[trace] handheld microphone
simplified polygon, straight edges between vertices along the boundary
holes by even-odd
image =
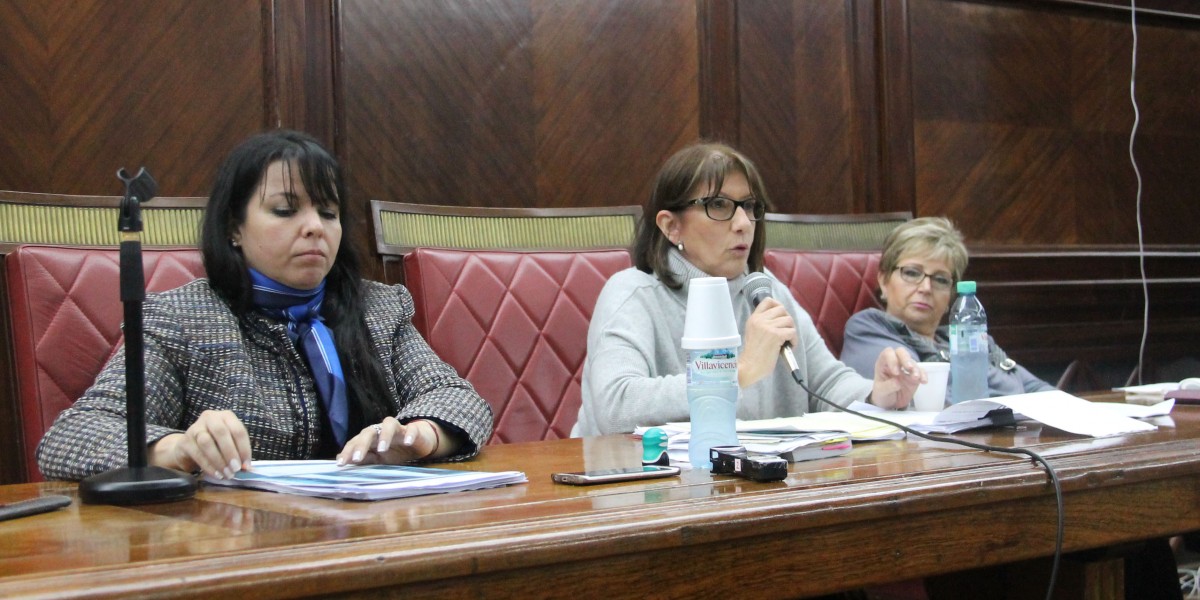
[[[747,275],[743,289],[753,308],[757,307],[763,300],[772,296],[771,288],[772,284],[771,279],[765,274],[761,272],[755,272]],[[780,349],[781,356],[784,358],[793,377],[797,382],[803,385],[799,367],[793,352],[790,341],[785,341]]]

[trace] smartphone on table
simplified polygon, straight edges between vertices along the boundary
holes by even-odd
[[[574,485],[587,485],[625,481],[668,477],[680,474],[680,468],[673,466],[646,465],[637,467],[577,472],[552,473],[552,480],[558,483]]]

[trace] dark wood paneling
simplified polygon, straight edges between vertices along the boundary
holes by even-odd
[[[853,125],[857,114],[854,104],[856,82],[851,71],[855,63],[853,2],[798,2],[791,0],[771,0],[737,4],[741,147],[759,165],[777,212],[832,213],[862,212],[865,199],[862,182],[856,179],[856,154],[871,146],[853,136],[855,131],[875,135]]]
[[[29,481],[25,472],[24,452],[20,427],[21,421],[17,398],[16,382],[12,376],[14,372],[14,354],[11,319],[7,301],[8,293],[7,277],[0,272],[0,304],[4,309],[0,314],[0,374],[0,484],[18,483]]]
[[[699,67],[700,133],[706,139],[723,141],[736,147],[740,146],[738,74],[738,54],[737,5],[736,0],[698,0],[700,11],[699,35],[700,45]]]
[[[1200,6],[1193,0],[1128,0],[1034,0],[1047,4],[1055,4],[1065,6],[1078,6],[1090,9],[1103,8],[1128,13],[1132,5],[1136,4],[1137,14],[1149,17],[1164,16],[1173,17],[1200,18]]]
[[[473,3],[406,1],[341,3],[342,83],[346,145],[344,154],[354,188],[365,197],[433,204],[520,207],[586,206],[641,203],[658,166],[671,151],[697,138],[699,131],[697,9],[695,1],[613,2],[512,1]]]
[[[879,13],[879,67],[876,75],[879,92],[877,99],[879,113],[881,157],[881,192],[880,211],[906,211],[916,214],[913,132],[913,106],[910,32],[908,24],[908,2],[881,2],[877,3]]]
[[[331,0],[272,0],[272,25],[273,42],[268,46],[274,68],[273,77],[269,80],[275,101],[268,114],[272,124],[308,132],[332,150],[337,148],[335,128],[333,9]]]
[[[559,0],[534,2],[534,79],[537,205],[551,207],[638,204],[648,197],[655,174],[668,155],[699,137],[699,59],[697,6],[695,0],[657,0],[650,2],[581,2]]]
[[[1161,364],[1196,355],[1195,341],[1200,335],[1200,251],[1197,247],[1156,247],[1148,250],[1145,258],[1146,288],[1142,284],[1141,266],[1136,247],[1077,247],[1069,252],[1060,247],[974,247],[967,276],[980,282],[980,296],[988,312],[990,333],[1016,360],[1034,369],[1041,365],[1063,366],[1072,359],[1120,365],[1119,383],[1139,361],[1139,348],[1145,326],[1143,319],[1148,294],[1151,318],[1146,338],[1146,357],[1149,362]]]
[[[264,4],[256,0],[126,0],[117,4],[96,0],[23,0],[0,4],[0,70],[6,74],[0,104],[0,189],[77,194],[115,193],[121,189],[113,174],[121,167],[146,166],[160,183],[161,193],[169,195],[202,195],[208,190],[217,162],[235,142],[269,123],[264,117]]]
[[[1135,217],[1137,183],[1127,147],[1135,116],[1129,98],[1132,37],[1127,14],[1105,8],[1084,9],[1069,3],[909,1],[917,215],[944,214],[955,219],[971,241],[979,243],[1130,243],[1138,241]],[[1193,100],[1200,83],[1198,61],[1180,59],[1200,53],[1200,29],[1194,19],[1157,19],[1139,24],[1137,87],[1141,116],[1135,147],[1143,180],[1143,219],[1148,243],[1200,243],[1200,229],[1179,227],[1179,223],[1200,220],[1200,205],[1189,200],[1200,178],[1200,117]]]

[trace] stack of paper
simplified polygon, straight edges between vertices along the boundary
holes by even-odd
[[[1148,405],[1155,404],[1164,400],[1165,394],[1169,391],[1177,390],[1181,387],[1178,382],[1167,382],[1114,388],[1115,391],[1123,391],[1125,394],[1125,399],[1127,403],[1143,405]]]
[[[1129,433],[1155,430],[1157,426],[1110,412],[1093,403],[1058,390],[991,398],[987,400],[976,400],[955,404],[944,410],[935,417],[934,423],[959,423],[984,417],[997,408],[1010,408],[1013,413],[1068,432],[1096,437],[1102,437]]]
[[[904,433],[896,427],[840,411],[824,411],[804,414],[800,416],[737,422],[737,431],[751,433],[794,433],[836,431],[847,432],[853,441],[874,441],[904,438]]]
[[[875,416],[898,423],[926,433],[950,433],[994,425],[1011,424],[1016,421],[1033,420],[1071,433],[1099,437],[1154,430],[1157,426],[1134,419],[1169,414],[1174,402],[1166,401],[1149,407],[1112,403],[1094,403],[1058,390],[991,398],[986,400],[973,400],[952,405],[939,413],[903,411],[880,411],[871,413]]]
[[[1134,404],[1147,405],[1157,404],[1165,399],[1176,399],[1183,403],[1193,404],[1200,403],[1200,378],[1187,378],[1179,382],[1166,382],[1116,388],[1113,390],[1125,392],[1125,402]]]
[[[825,431],[805,433],[738,433],[738,444],[751,454],[766,454],[780,457],[791,462],[805,461],[837,456],[850,452],[852,445],[849,436],[844,432]],[[685,423],[679,424],[667,424],[661,428],[668,433],[667,452],[672,464],[689,463],[688,446],[690,439],[690,431]]]
[[[219,479],[205,475],[204,482],[215,485],[250,488],[293,494],[339,499],[374,500],[489,488],[527,482],[524,473],[515,471],[499,472],[479,472],[442,469],[405,465],[338,466],[334,460],[310,461],[254,461],[251,471],[239,471],[233,479]]]

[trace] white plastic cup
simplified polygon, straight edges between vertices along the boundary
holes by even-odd
[[[927,383],[921,384],[915,392],[913,399],[913,408],[918,411],[933,412],[939,412],[945,408],[947,387],[950,368],[950,362],[923,362],[918,365],[924,370],[927,376]]]
[[[741,346],[741,339],[734,316],[727,279],[720,277],[692,278],[689,285],[684,331],[681,342],[683,349],[737,348]]]

